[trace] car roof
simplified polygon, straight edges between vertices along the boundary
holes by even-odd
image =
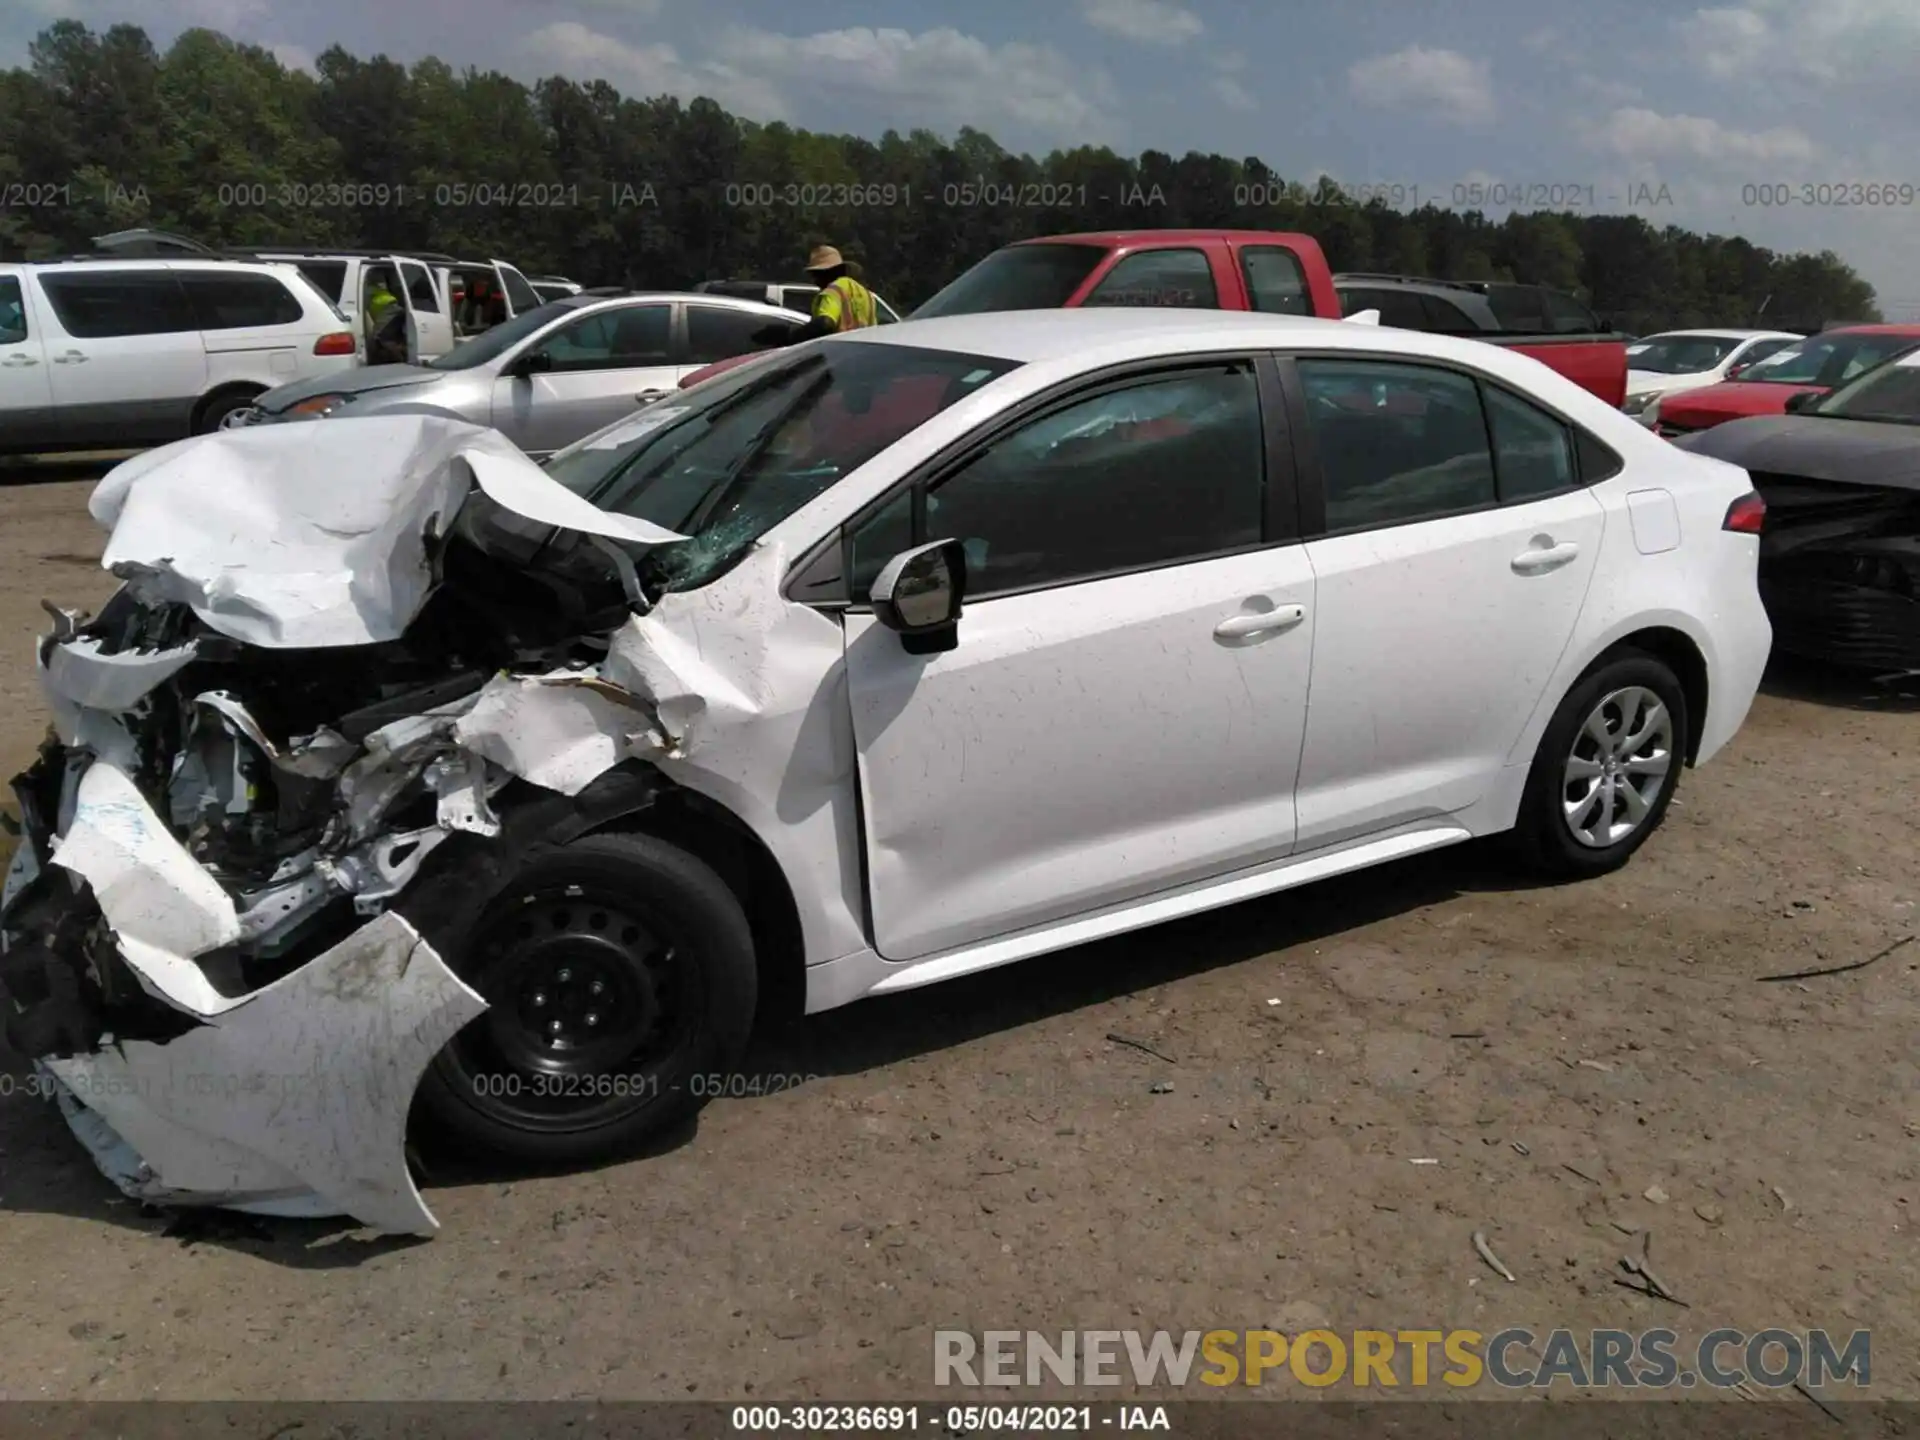
[[[1841,334],[1880,334],[1894,336],[1909,336],[1920,337],[1920,323],[1869,323],[1836,326],[1818,333],[1822,335]],[[1815,336],[1806,338],[1820,338]]]
[[[1035,237],[1013,243],[1023,245],[1055,243],[1093,245],[1111,249],[1145,244],[1166,245],[1190,244],[1200,241],[1221,241],[1252,243],[1267,243],[1308,238],[1291,232],[1227,229],[1140,229],[1086,232]]]
[[[130,270],[197,270],[259,272],[278,274],[297,269],[288,262],[268,259],[241,260],[210,256],[179,255],[162,258],[151,257],[123,258],[105,254],[96,256],[64,257],[40,261],[0,262],[0,274],[24,271],[69,270],[76,272],[92,272]]]
[[[613,296],[584,294],[570,295],[548,303],[553,306],[575,310],[601,306],[624,306],[645,303],[692,303],[718,307],[771,318],[794,319],[796,313],[785,308],[747,299],[708,292],[675,291],[671,292],[634,292]]]
[[[1663,330],[1638,337],[1638,344],[1657,339],[1681,337],[1696,338],[1734,339],[1779,338],[1797,340],[1808,338],[1793,332],[1727,327],[1723,328],[1702,328]]]
[[[1100,347],[1103,364],[1132,357],[1108,352],[1136,351],[1138,359],[1215,349],[1308,348],[1389,350],[1486,366],[1489,347],[1484,342],[1463,337],[1308,317],[1241,311],[1115,307],[992,312],[906,321],[899,325],[869,327],[827,338],[823,343],[871,343],[904,345],[1030,363],[1067,359]]]

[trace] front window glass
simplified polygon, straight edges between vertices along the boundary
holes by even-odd
[[[1879,367],[1835,391],[1813,407],[1811,413],[1837,418],[1909,425],[1920,424],[1920,353]]]
[[[1736,337],[1720,336],[1657,335],[1630,345],[1627,352],[1631,370],[1664,375],[1690,374],[1712,370],[1734,352],[1743,342]]]
[[[425,362],[429,368],[446,371],[464,370],[484,365],[498,358],[521,341],[542,330],[566,312],[561,304],[556,303],[529,310],[493,326],[444,355]]]

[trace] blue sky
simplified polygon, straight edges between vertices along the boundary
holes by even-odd
[[[1668,197],[1639,209],[1653,223],[1739,234],[1780,249],[1834,248],[1874,284],[1890,317],[1920,317],[1920,108],[1910,80],[1920,56],[1920,0],[1675,0],[1477,0],[1452,8],[1424,0],[1349,0],[1336,7],[1239,0],[813,0],[803,5],[752,0],[195,0],[13,0],[0,15],[0,63],[19,63],[32,33],[55,17],[142,23],[162,46],[184,27],[204,23],[303,63],[331,43],[409,61],[429,55],[533,78],[548,73],[609,80],[627,93],[708,94],[748,117],[875,135],[888,128],[977,126],[1019,150],[1081,143],[1260,156],[1290,180],[1327,172],[1345,183],[1402,185],[1452,204],[1456,185],[1551,186],[1618,211],[1636,194]],[[1852,186],[1909,186],[1907,205],[1840,205]],[[1755,185],[1788,185],[1793,205],[1759,205]]]

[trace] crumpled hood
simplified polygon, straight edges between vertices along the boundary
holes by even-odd
[[[302,426],[269,426],[220,431],[157,448],[115,467],[97,486],[89,502],[90,514],[110,533],[101,564],[154,598],[184,604],[216,632],[261,647],[291,649],[375,644],[399,638],[434,590],[429,537],[444,537],[474,484],[505,508],[535,521],[631,543],[658,544],[685,538],[649,522],[608,514],[562,486],[497,431],[429,414],[330,420],[322,431]]]
[[[429,383],[447,378],[447,373],[422,366],[407,364],[385,364],[368,366],[292,382],[269,390],[256,399],[256,406],[267,413],[276,414],[299,402],[324,395],[356,394]]]
[[[1674,441],[1681,448],[1732,463],[1750,471],[1798,476],[1818,480],[1889,488],[1920,489],[1920,427],[1812,416],[1742,418]]]

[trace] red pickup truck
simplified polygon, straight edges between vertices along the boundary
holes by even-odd
[[[1065,235],[1016,242],[986,257],[913,312],[909,319],[1016,310],[1128,305],[1247,310],[1335,319],[1342,317],[1341,299],[1323,252],[1313,237],[1297,233],[1215,230],[1142,230]],[[1625,401],[1628,365],[1625,340],[1617,335],[1525,333],[1477,330],[1471,337],[1527,353],[1617,408]],[[688,376],[681,385],[691,385],[738,362],[724,361]]]

